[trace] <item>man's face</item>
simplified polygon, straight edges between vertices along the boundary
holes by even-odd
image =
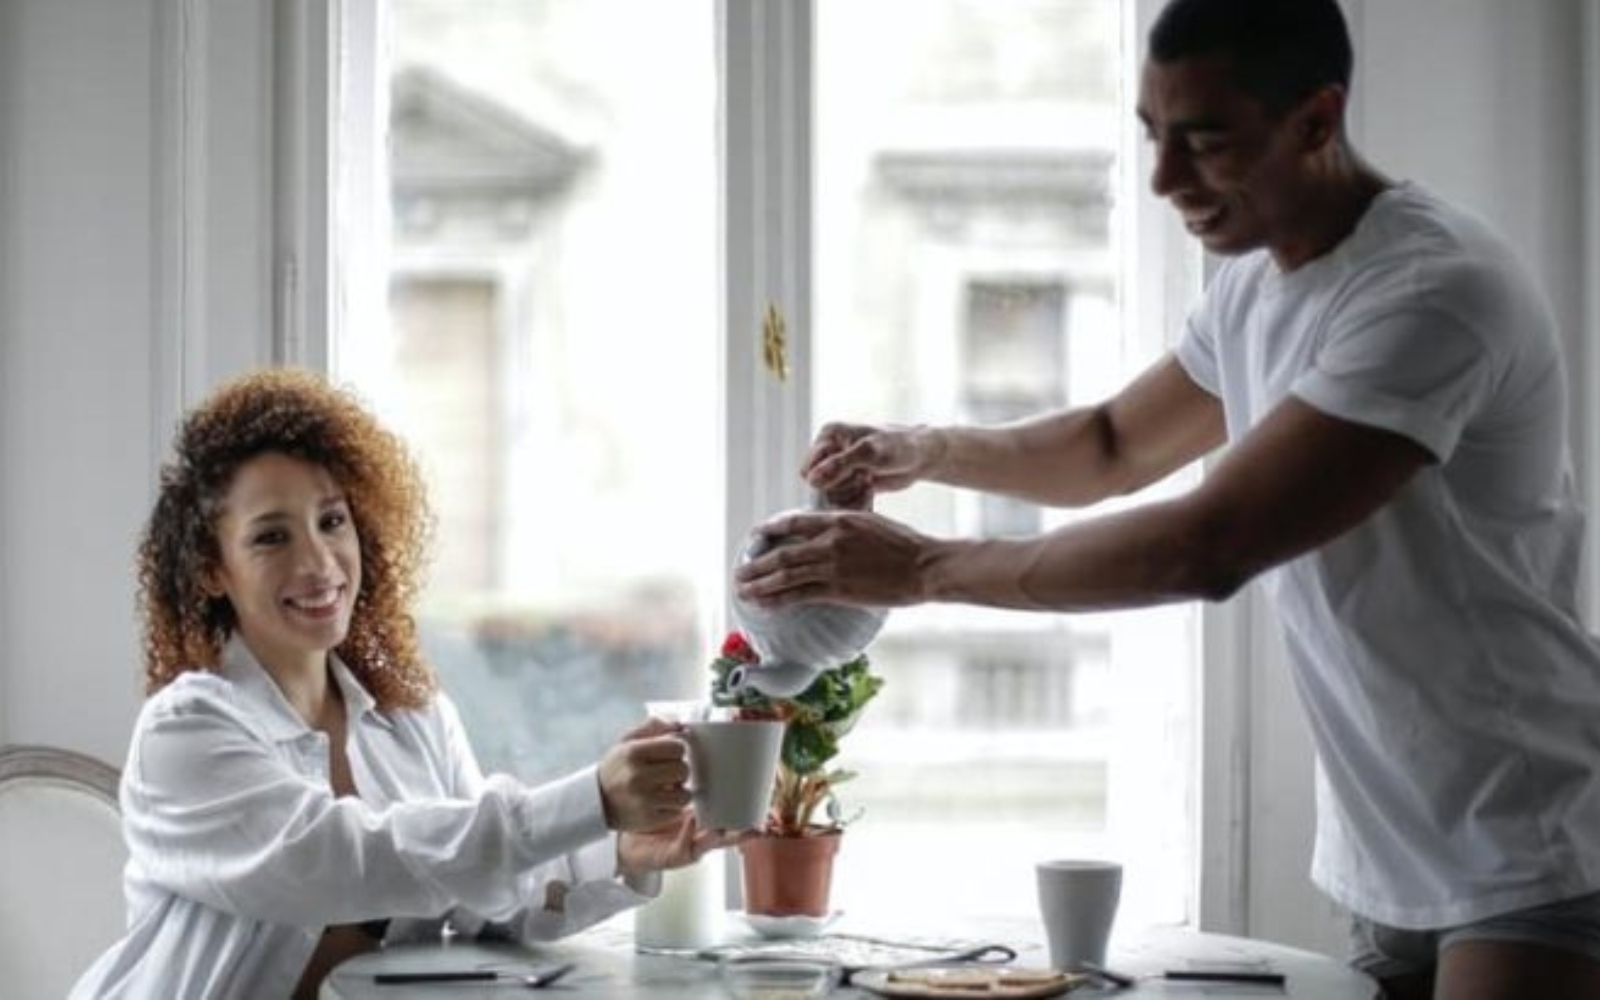
[[[1232,256],[1265,247],[1277,250],[1295,242],[1294,217],[1302,175],[1305,144],[1295,137],[1303,134],[1301,118],[1295,111],[1273,118],[1263,104],[1236,85],[1227,58],[1199,56],[1165,63],[1147,60],[1142,75],[1138,113],[1156,153],[1150,185],[1155,194],[1170,201],[1182,217],[1186,227],[1211,252]]]

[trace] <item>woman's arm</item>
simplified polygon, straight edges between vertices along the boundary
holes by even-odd
[[[508,918],[524,905],[518,878],[608,835],[592,770],[533,789],[501,777],[484,781],[477,797],[398,802],[380,810],[356,798],[336,799],[326,784],[304,777],[279,759],[218,690],[213,696],[197,692],[149,706],[141,721],[126,778],[124,826],[134,860],[154,883],[210,906],[256,919],[308,927],[386,917],[434,917],[459,903],[496,920]]]
[[[621,835],[609,833],[524,872],[518,878],[517,895],[522,902],[515,914],[492,922],[496,932],[525,941],[549,940],[573,933],[656,895],[660,890],[659,875],[624,876],[618,865]],[[448,785],[458,796],[471,797],[486,783],[454,704],[443,693],[437,696],[436,713],[449,776]],[[459,927],[475,933],[486,923],[484,916],[469,907],[457,907],[450,918]],[[636,729],[625,738],[658,733],[660,727]],[[584,770],[598,788],[597,767]]]

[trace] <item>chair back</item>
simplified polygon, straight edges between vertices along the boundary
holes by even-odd
[[[69,750],[35,746],[12,745],[0,747],[0,995],[22,998],[62,997],[99,954],[122,935],[127,920],[122,889],[122,870],[127,859],[117,799],[118,770],[98,760]]]

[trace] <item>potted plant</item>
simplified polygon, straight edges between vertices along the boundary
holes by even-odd
[[[821,672],[810,686],[794,697],[780,698],[764,694],[747,685],[731,689],[728,676],[737,668],[760,662],[757,654],[741,632],[730,632],[711,665],[713,704],[736,709],[739,718],[782,720],[787,724],[764,835],[741,843],[746,912],[776,916],[826,916],[833,862],[847,819],[834,793],[838,785],[854,777],[853,772],[828,765],[839,752],[839,741],[854,726],[862,711],[882,687],[883,679],[872,673],[866,653]]]

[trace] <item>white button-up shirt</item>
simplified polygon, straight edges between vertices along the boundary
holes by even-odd
[[[579,929],[645,899],[617,877],[615,836],[607,831],[595,768],[534,789],[504,776],[483,777],[451,702],[441,692],[426,709],[383,712],[342,662],[330,658],[347,709],[347,755],[358,798],[335,798],[328,782],[328,739],[304,723],[242,641],[232,640],[218,673],[187,672],[147,701],[136,723],[119,796],[130,857],[125,873],[128,932],[85,973],[71,996],[145,998],[288,997],[326,926],[390,918],[390,939],[437,930],[443,918],[473,930],[487,921],[505,922],[523,940],[553,938]],[[560,912],[546,909],[546,894],[558,881],[566,890]]]

